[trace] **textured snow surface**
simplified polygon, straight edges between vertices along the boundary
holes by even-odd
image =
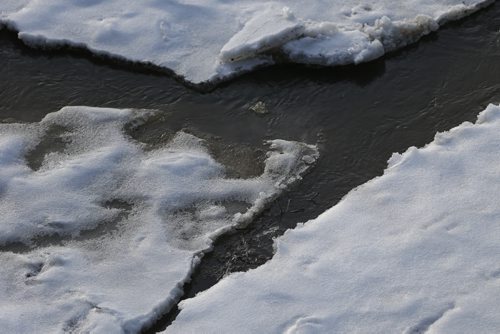
[[[276,253],[272,260],[257,269],[229,275],[209,290],[181,303],[182,311],[166,333],[230,333],[236,330],[240,333],[498,333],[500,328],[500,207],[498,197],[500,193],[500,107],[491,105],[478,116],[477,124],[465,123],[447,132],[437,134],[434,141],[423,148],[412,147],[402,154],[394,154],[383,176],[376,178],[352,191],[338,204],[315,219],[287,232],[275,242]]]
[[[264,1],[188,0],[159,1],[155,0],[129,1],[122,0],[1,0],[0,5],[0,21],[19,31],[19,37],[27,43],[36,45],[55,44],[66,44],[86,47],[95,52],[135,61],[151,63],[169,69],[193,83],[221,80],[257,67],[274,63],[272,55],[277,52],[295,62],[325,65],[339,65],[365,62],[381,56],[386,52],[413,42],[437,28],[445,22],[463,17],[494,1],[490,0],[350,0],[346,1],[334,0],[309,1],[297,0]]]
[[[109,333],[136,332],[156,318],[157,312],[166,310],[181,293],[179,287],[189,276],[201,252],[209,248],[214,237],[228,229],[245,223],[288,184],[298,179],[300,175],[317,156],[316,148],[299,143],[279,140],[272,140],[262,176],[249,179],[229,179],[224,177],[224,168],[209,155],[200,138],[180,132],[165,147],[150,149],[124,134],[124,128],[137,126],[154,112],[82,107],[68,107],[48,115],[38,124],[0,124],[0,275],[0,326],[2,333],[42,333],[75,332]],[[56,144],[47,144],[47,138],[60,143],[58,150],[47,151]],[[33,168],[37,153],[42,160],[40,168]]]

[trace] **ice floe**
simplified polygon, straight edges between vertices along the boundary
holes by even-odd
[[[169,69],[189,82],[198,83],[222,80],[257,67],[274,63],[274,54],[297,63],[328,65],[342,65],[369,61],[397,48],[417,40],[422,36],[437,29],[443,23],[463,17],[494,1],[490,0],[364,0],[341,1],[337,0],[309,1],[290,0],[270,1],[181,0],[171,1],[145,0],[138,2],[123,0],[44,0],[3,0],[0,4],[0,22],[19,31],[19,37],[26,43],[39,46],[52,45],[70,45],[87,48],[97,53],[139,62],[149,63]]]
[[[180,304],[181,312],[166,333],[230,333],[237,329],[239,333],[495,333],[500,327],[500,262],[500,207],[498,199],[500,192],[500,107],[491,105],[478,116],[476,124],[467,122],[447,132],[437,134],[433,142],[420,149],[413,147],[402,154],[393,154],[383,176],[376,178],[352,191],[336,205],[315,219],[287,232],[275,242],[276,253],[272,260],[257,269],[229,275],[211,288]]]
[[[297,180],[318,156],[317,148],[300,143],[280,140],[269,141],[269,149],[262,176],[246,179],[231,179],[224,177],[224,167],[213,159],[201,140],[181,131],[168,144],[153,148],[132,139],[124,129],[138,126],[154,112],[148,111],[78,107],[67,107],[50,114],[37,124],[0,124],[0,266],[0,327],[4,333],[36,333],[78,332],[107,333],[137,332],[173,304],[202,253],[211,247],[213,239],[222,232],[246,223],[289,184]]]

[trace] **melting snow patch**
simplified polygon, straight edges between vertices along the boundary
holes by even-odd
[[[122,129],[128,124],[139,124],[152,112],[82,107],[68,107],[46,116],[41,122],[32,124],[0,124],[0,292],[0,328],[7,333],[25,333],[88,332],[105,333],[136,332],[155,319],[160,312],[167,310],[181,293],[180,287],[189,276],[200,255],[211,247],[213,239],[222,232],[246,223],[291,182],[296,181],[318,155],[316,148],[301,143],[278,140],[272,140],[262,176],[249,179],[229,179],[224,177],[224,168],[210,156],[200,139],[181,131],[167,146],[149,150],[126,135]],[[64,138],[63,149],[44,152],[39,169],[30,169],[28,160],[40,154],[40,144],[55,126],[59,128],[58,135]],[[235,203],[246,203],[246,209],[235,210]]]
[[[500,273],[499,267],[500,245],[500,206],[498,200],[500,189],[500,107],[491,105],[478,116],[477,124],[465,123],[447,132],[438,134],[433,142],[422,148],[411,148],[403,154],[395,154],[383,176],[376,178],[352,191],[340,202],[314,220],[287,232],[275,242],[276,253],[272,260],[257,269],[229,275],[211,288],[181,303],[181,312],[166,333],[226,333],[238,328],[241,333],[433,333],[496,333],[500,327]]]
[[[256,67],[274,63],[273,54],[278,53],[294,62],[328,65],[339,65],[365,62],[381,56],[386,52],[405,45],[436,29],[442,24],[466,16],[495,0],[404,0],[395,2],[391,0],[345,1],[334,0],[322,1],[284,0],[272,1],[226,0],[170,1],[145,0],[138,2],[119,0],[102,1],[56,0],[3,0],[0,4],[0,22],[18,30],[20,38],[29,44],[39,45],[50,44],[63,44],[83,46],[97,53],[153,64],[170,69],[192,83],[223,80]]]

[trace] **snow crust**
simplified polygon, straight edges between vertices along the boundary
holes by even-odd
[[[376,178],[352,191],[340,202],[317,218],[286,233],[275,242],[276,253],[272,260],[257,269],[229,275],[207,291],[181,303],[181,312],[165,333],[231,333],[236,329],[241,333],[496,333],[500,327],[500,262],[500,207],[497,202],[500,191],[500,107],[491,105],[478,116],[477,124],[465,123],[447,132],[437,134],[433,142],[420,149],[413,147],[402,154],[394,154],[383,176]]]
[[[210,248],[215,237],[223,232],[246,223],[286,186],[297,179],[318,156],[317,148],[300,143],[280,140],[269,141],[269,150],[262,175],[251,179],[230,179],[224,177],[224,168],[211,157],[201,140],[181,131],[164,147],[150,149],[126,135],[123,128],[137,126],[154,112],[148,111],[91,108],[87,107],[67,107],[45,117],[41,122],[32,124],[0,124],[0,266],[0,327],[4,333],[56,333],[60,332],[105,333],[137,332],[145,325],[155,320],[159,313],[167,310],[181,293],[182,283],[188,278],[203,252]],[[51,136],[64,144],[59,150],[42,150],[44,141]],[[30,168],[37,151],[43,160],[39,168]]]
[[[193,83],[222,80],[257,67],[274,63],[273,55],[278,54],[294,62],[310,64],[333,65],[356,64],[372,60],[390,51],[417,40],[422,36],[437,29],[442,23],[464,17],[495,0],[404,0],[400,1],[384,0],[327,0],[315,1],[289,0],[266,1],[184,0],[167,1],[149,0],[138,1],[116,0],[3,0],[0,4],[0,21],[19,31],[19,37],[27,43],[38,46],[63,44],[85,47],[97,53],[156,65],[173,70],[176,74]]]

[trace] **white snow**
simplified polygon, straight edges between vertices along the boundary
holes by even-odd
[[[478,116],[476,124],[467,122],[447,132],[437,134],[433,142],[420,149],[413,147],[402,154],[394,154],[383,176],[376,178],[352,191],[339,203],[315,219],[287,232],[275,242],[276,253],[272,260],[257,269],[229,275],[213,287],[181,303],[181,312],[166,333],[233,333],[240,333],[498,333],[500,326],[500,207],[498,197],[500,193],[500,107],[491,105]]]
[[[297,179],[318,156],[316,148],[301,143],[278,140],[269,142],[270,148],[262,176],[249,179],[230,179],[224,177],[224,168],[211,157],[201,140],[181,131],[165,146],[152,149],[130,138],[123,130],[125,124],[138,125],[154,112],[82,107],[67,107],[45,117],[41,122],[30,124],[0,124],[0,275],[0,328],[3,333],[56,333],[60,332],[105,333],[137,332],[145,325],[155,320],[159,312],[167,310],[181,293],[180,287],[190,274],[202,253],[210,248],[215,237],[224,231],[246,223],[286,186]],[[60,137],[65,144],[63,150],[46,153],[40,169],[32,170],[26,159],[41,150],[40,144],[50,135]]]
[[[415,41],[448,21],[464,17],[495,0],[350,0],[346,1],[334,0],[309,1],[297,0],[256,1],[244,0],[231,1],[221,0],[181,0],[169,1],[147,0],[137,1],[115,0],[3,0],[0,4],[0,21],[19,32],[19,37],[26,43],[39,46],[64,44],[85,47],[97,53],[155,65],[173,70],[176,74],[193,83],[223,80],[256,67],[274,63],[273,54],[279,53],[291,61],[324,65],[340,65],[370,61],[390,51]]]

